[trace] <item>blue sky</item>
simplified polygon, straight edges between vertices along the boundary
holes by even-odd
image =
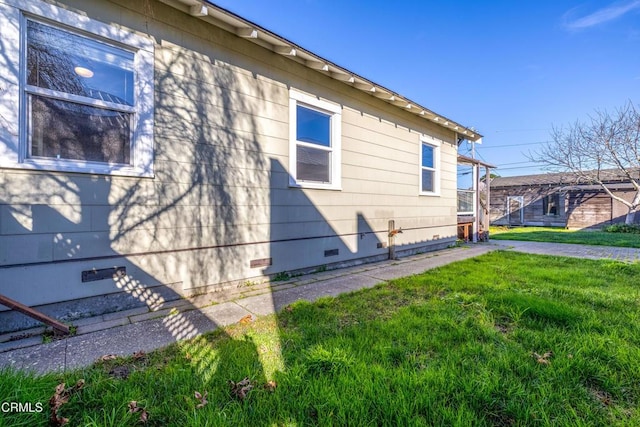
[[[433,1],[343,0],[212,0],[217,4],[333,62],[403,95],[466,126],[475,128],[484,135],[483,144],[476,149],[478,157],[497,166],[501,176],[525,175],[545,171],[527,161],[526,154],[540,148],[541,142],[548,141],[552,126],[569,125],[579,119],[584,120],[597,109],[611,111],[627,102],[640,103],[640,0],[604,1],[457,1],[439,2]],[[465,143],[460,152],[464,154],[471,148]]]

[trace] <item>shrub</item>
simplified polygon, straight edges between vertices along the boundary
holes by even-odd
[[[640,234],[640,224],[613,224],[603,228],[603,231],[613,233],[623,233]]]

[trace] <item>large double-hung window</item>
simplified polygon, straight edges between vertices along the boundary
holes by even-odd
[[[25,84],[28,158],[59,159],[125,165],[131,165],[132,125],[135,118],[134,99],[134,53],[124,49],[107,44],[32,20],[27,18],[26,86]]]
[[[320,100],[297,91],[290,90],[290,186],[329,189],[340,189],[340,171],[341,111],[340,106],[326,101]]]
[[[16,141],[3,140],[5,150],[0,150],[0,166],[63,171],[142,176],[153,176],[153,41],[38,1],[9,0],[15,6],[3,17],[11,22],[7,29],[18,34],[9,34],[8,40],[23,40],[17,47],[19,61],[14,64],[19,88],[15,101],[19,123]]]

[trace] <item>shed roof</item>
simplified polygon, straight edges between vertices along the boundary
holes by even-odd
[[[567,172],[562,172],[558,173],[552,173],[529,175],[506,177],[497,177],[491,180],[491,187],[494,188],[520,186],[533,186],[552,185],[556,186],[583,185],[594,184],[585,179],[576,179],[574,174]],[[621,170],[617,169],[600,170],[600,174],[604,182],[620,182],[628,180]]]
[[[473,129],[462,125],[415,102],[404,96],[399,94],[313,53],[282,37],[209,1],[199,0],[159,0],[164,3],[234,34],[290,59],[327,76],[382,100],[400,109],[414,114],[449,130],[456,132],[459,138],[476,141],[483,137]]]
[[[458,154],[458,163],[462,163],[473,164],[489,168],[497,168],[497,167],[493,165],[477,159],[462,155]]]

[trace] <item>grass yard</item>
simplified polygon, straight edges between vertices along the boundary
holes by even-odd
[[[569,230],[563,228],[553,227],[519,227],[515,228],[497,227],[492,226],[490,229],[490,235],[492,239],[499,240],[512,240],[542,242],[565,243],[621,247],[640,248],[640,235],[629,233],[615,233],[600,231],[591,231]]]
[[[145,419],[148,426],[253,426],[348,425],[559,426],[640,425],[640,264],[538,256],[507,252],[495,252],[361,291],[312,303],[300,302],[286,308],[281,314],[234,326],[157,352],[133,358],[104,361],[87,370],[36,378],[7,371],[0,373],[1,401],[42,402],[43,413],[0,414],[0,426],[47,425],[49,415],[48,402],[60,381],[69,387],[84,378],[84,387],[68,391],[68,403],[62,404],[56,415],[70,419],[69,425],[108,426],[135,426]]]

